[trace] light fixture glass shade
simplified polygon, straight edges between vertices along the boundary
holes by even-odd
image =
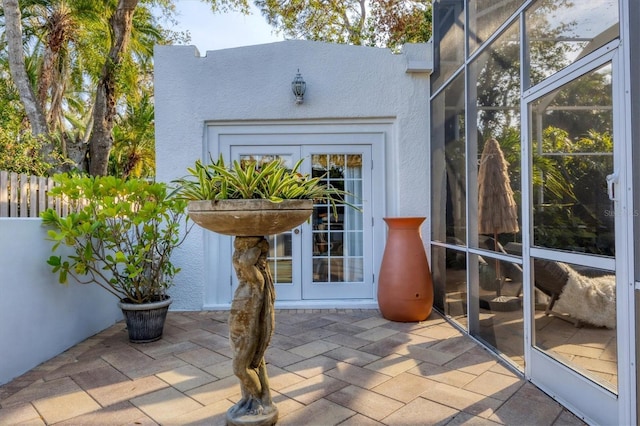
[[[306,88],[306,84],[298,69],[298,72],[295,77],[291,84],[292,90],[295,97],[295,101],[297,105],[303,103],[303,99]]]

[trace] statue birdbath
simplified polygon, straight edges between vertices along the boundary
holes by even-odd
[[[274,329],[275,321],[274,309],[275,291],[267,260],[269,245],[266,236],[281,233],[296,227],[309,218],[313,211],[314,201],[331,205],[336,215],[336,202],[351,206],[344,198],[348,193],[323,182],[324,177],[315,177],[298,172],[303,160],[301,158],[291,169],[279,158],[264,163],[253,160],[234,161],[232,168],[226,168],[222,154],[218,160],[207,164],[198,159],[193,167],[188,169],[190,175],[179,180],[179,196],[188,200],[188,214],[195,223],[214,232],[235,237],[234,244],[233,264],[239,283],[233,298],[229,317],[230,341],[233,354],[233,371],[240,381],[241,399],[227,411],[227,425],[250,426],[269,426],[277,423],[278,411],[272,400],[264,357]]]
[[[314,201],[305,199],[285,200],[276,203],[265,199],[196,200],[188,202],[188,212],[193,221],[204,228],[214,232],[235,237],[234,242],[233,264],[239,283],[231,304],[229,319],[229,334],[233,357],[233,371],[239,380],[241,389],[241,399],[227,411],[226,420],[228,425],[259,426],[274,425],[278,418],[278,410],[272,400],[264,356],[274,330],[275,322],[274,308],[275,292],[273,280],[267,261],[269,243],[266,236],[287,231],[303,223],[312,213]]]

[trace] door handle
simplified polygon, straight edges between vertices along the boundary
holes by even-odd
[[[295,228],[293,232],[295,233],[293,234],[297,234],[296,235],[300,233],[300,232],[299,228]]]
[[[614,188],[614,184],[617,184],[619,179],[619,174],[617,171],[613,173],[606,176],[608,195],[610,200],[612,201],[616,201]]]

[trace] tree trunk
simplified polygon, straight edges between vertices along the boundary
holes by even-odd
[[[117,8],[110,19],[111,31],[111,47],[102,70],[102,74],[98,83],[93,113],[93,127],[89,142],[89,173],[94,176],[107,174],[108,161],[113,142],[112,131],[116,114],[116,103],[117,99],[116,86],[116,80],[117,70],[122,61],[123,53],[127,46],[132,30],[132,18],[139,0],[119,0]]]
[[[10,72],[14,83],[17,88],[34,136],[47,136],[49,132],[45,116],[41,106],[38,102],[26,70],[24,53],[22,41],[22,35],[21,12],[17,0],[3,0],[3,4],[5,19],[5,33],[6,33]],[[46,161],[50,161],[53,150],[52,143],[45,143],[41,151],[43,157]]]

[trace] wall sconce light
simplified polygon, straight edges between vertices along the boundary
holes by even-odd
[[[291,84],[292,90],[295,96],[295,100],[296,104],[303,104],[303,98],[306,88],[306,83],[302,77],[298,69],[297,73]]]

